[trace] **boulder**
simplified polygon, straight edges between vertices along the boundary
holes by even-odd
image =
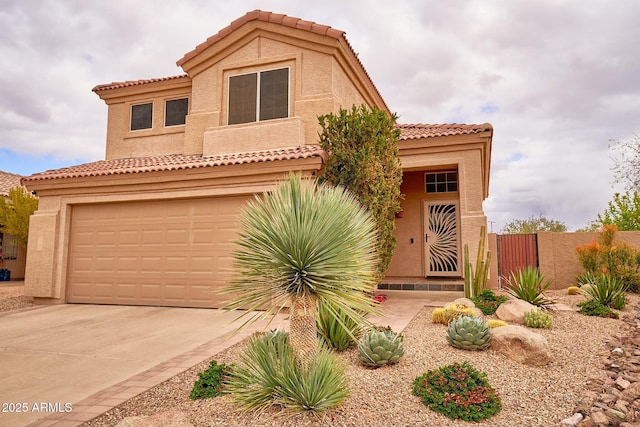
[[[463,304],[471,308],[475,308],[475,304],[470,299],[466,298],[458,298],[451,303],[452,304]]]
[[[162,426],[185,427],[194,427],[189,420],[186,413],[180,411],[172,410],[159,413],[149,416],[133,416],[122,419],[115,427],[158,427]]]
[[[515,323],[524,324],[524,314],[529,311],[533,310],[536,306],[520,299],[509,299],[500,305],[494,314],[500,319],[509,323]]]
[[[502,354],[511,360],[515,361],[522,364],[536,366],[545,366],[552,360],[552,353],[545,337],[522,326],[510,325],[502,327],[491,329],[491,344],[490,348]]]

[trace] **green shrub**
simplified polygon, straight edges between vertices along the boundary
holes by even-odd
[[[348,397],[347,383],[344,365],[337,359],[332,351],[324,347],[319,348],[308,365],[299,364],[288,341],[282,338],[285,334],[278,334],[275,339],[265,336],[255,336],[250,339],[244,352],[240,355],[238,364],[232,367],[227,387],[232,400],[244,410],[263,410],[274,405],[281,407],[286,413],[293,413],[309,411],[317,415],[336,406]]]
[[[229,372],[230,366],[223,364],[217,364],[217,361],[213,360],[207,369],[199,374],[199,379],[195,382],[189,397],[193,400],[216,397],[222,393],[223,383]]]
[[[524,313],[524,322],[525,326],[533,328],[541,328],[550,329],[553,324],[553,320],[552,316],[548,313],[537,308]]]
[[[319,335],[325,345],[338,351],[343,351],[356,344],[356,340],[361,334],[361,325],[351,317],[346,315],[344,311],[334,306],[330,310],[326,301],[318,305],[317,321],[316,322]]]
[[[618,319],[618,314],[609,308],[594,300],[588,300],[577,304],[580,308],[577,312],[585,315]]]
[[[478,371],[467,362],[463,362],[438,368],[428,372],[414,379],[412,393],[421,398],[424,404],[433,410],[453,419],[461,419],[467,421],[479,421],[490,417],[500,412],[501,408],[501,399],[488,382],[486,374]]]
[[[626,304],[626,300],[623,281],[616,277],[603,273],[592,283],[590,285],[583,288],[582,292],[586,297],[599,303],[604,306],[617,309],[622,309]]]
[[[551,285],[552,281],[544,279],[544,274],[537,269],[529,266],[516,272],[513,272],[507,282],[506,291],[513,296],[537,306],[547,308],[554,303],[552,300],[546,298],[543,293]]]
[[[490,315],[494,314],[498,307],[509,298],[505,296],[498,296],[490,289],[484,289],[478,296],[471,298],[477,308],[478,308],[486,315]]]

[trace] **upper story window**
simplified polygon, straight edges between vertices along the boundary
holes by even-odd
[[[171,126],[182,125],[186,124],[186,117],[188,113],[188,98],[183,98],[179,99],[167,100],[165,103],[165,127]]]
[[[446,171],[430,173],[425,173],[425,192],[428,194],[437,193],[458,192],[458,175],[457,171],[453,170],[451,171]]]
[[[146,104],[131,105],[131,117],[130,130],[133,131],[135,130],[150,129],[152,128],[153,109],[153,103],[144,103]]]
[[[278,69],[234,76],[229,77],[229,103],[228,124],[234,124],[254,122],[288,117],[289,113],[289,67]]]

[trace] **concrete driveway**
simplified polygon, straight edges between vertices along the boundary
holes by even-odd
[[[205,309],[85,305],[65,304],[0,314],[0,426],[23,426],[56,413],[70,413],[65,420],[73,421],[74,405],[107,388],[111,387],[195,348],[204,348],[205,352],[186,359],[186,364],[166,365],[172,368],[167,378],[204,360],[212,349],[222,349],[241,338],[229,335],[235,326],[228,323],[238,314]]]

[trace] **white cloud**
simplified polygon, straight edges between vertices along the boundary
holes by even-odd
[[[544,0],[536,2],[444,2],[432,0],[369,1],[364,10],[361,3],[330,0],[319,3],[278,1],[213,2],[198,0],[171,2],[114,0],[109,2],[3,0],[0,9],[0,54],[7,65],[0,76],[0,148],[32,154],[72,159],[94,160],[103,157],[107,107],[90,89],[98,83],[182,74],[175,62],[194,47],[248,11],[260,8],[307,19],[347,31],[347,36],[392,111],[398,112],[402,123],[491,122],[495,129],[490,197],[485,204],[487,214],[497,230],[508,220],[542,214],[565,222],[572,228],[580,227],[604,209],[612,194],[608,140],[627,139],[640,130],[637,116],[640,106],[640,56],[636,54],[640,31],[635,18],[640,15],[640,3],[634,0],[622,0],[612,3],[590,0]]]

